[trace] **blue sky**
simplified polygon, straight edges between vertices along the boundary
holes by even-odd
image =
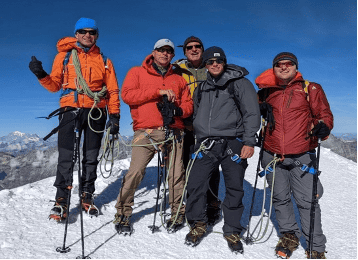
[[[170,38],[176,46],[182,44],[188,36],[194,35],[202,39],[204,47],[217,46],[223,48],[230,63],[245,67],[250,73],[248,77],[253,83],[256,77],[271,66],[273,57],[280,52],[287,51],[294,53],[298,58],[300,71],[305,79],[321,84],[325,91],[335,118],[333,133],[357,133],[357,1],[305,1],[284,1],[280,0],[264,1],[216,0],[202,1],[183,0],[177,1],[111,1],[105,0],[69,1],[65,0],[57,1],[24,1],[14,0],[2,3],[0,15],[0,82],[1,90],[0,137],[14,131],[36,134],[43,137],[59,124],[57,119],[46,120],[35,118],[46,115],[58,108],[59,93],[50,93],[42,87],[28,68],[28,64],[33,54],[43,62],[44,69],[50,73],[54,57],[57,53],[56,44],[59,39],[65,36],[73,36],[74,25],[80,17],[88,17],[96,20],[101,34],[97,43],[103,53],[113,61],[120,87],[127,72],[130,68],[141,64],[145,56],[151,52],[155,42],[162,38]],[[121,135],[132,135],[131,119],[128,105],[121,102]],[[178,47],[173,61],[184,57],[182,49]]]

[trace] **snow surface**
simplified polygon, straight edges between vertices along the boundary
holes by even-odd
[[[96,218],[90,218],[84,214],[84,256],[95,258],[116,259],[141,258],[164,259],[172,258],[179,259],[230,259],[234,258],[263,259],[275,258],[274,253],[274,248],[278,240],[277,235],[277,229],[273,228],[277,224],[272,216],[264,243],[249,245],[244,245],[244,254],[235,255],[228,249],[227,243],[221,235],[223,220],[214,226],[213,232],[209,233],[197,247],[190,247],[184,244],[185,237],[189,230],[187,226],[175,233],[170,234],[161,226],[160,231],[153,234],[148,227],[153,224],[157,174],[157,161],[155,157],[147,168],[147,173],[136,193],[134,209],[132,220],[135,231],[131,236],[117,235],[112,222],[116,211],[114,207],[122,179],[128,168],[130,159],[123,160],[116,162],[114,171],[112,176],[105,178],[98,173],[99,177],[96,183],[96,197],[95,202],[100,210],[100,215]],[[78,191],[77,173],[75,172],[70,214],[66,246],[70,247],[71,251],[65,254],[56,252],[56,247],[63,247],[65,225],[47,219],[54,202],[55,190],[53,186],[54,177],[49,178],[13,189],[0,191],[0,258],[29,258],[34,259],[75,258],[82,255]],[[357,164],[336,154],[325,148],[321,148],[320,169],[322,173],[320,178],[326,191],[320,201],[323,220],[323,229],[327,239],[327,258],[357,259]],[[247,225],[252,193],[254,184],[259,150],[256,149],[254,157],[250,160],[245,179],[245,195],[244,199],[245,209],[242,224]],[[256,201],[253,213],[251,232],[259,218],[263,196],[264,181],[260,178],[258,182],[256,194]],[[305,259],[304,249],[306,243],[301,238],[301,245],[293,254],[290,259]],[[220,183],[220,200],[224,198],[224,184]],[[157,214],[156,225],[160,225],[160,219]],[[267,202],[265,209],[269,210]],[[272,229],[272,235],[268,237]]]

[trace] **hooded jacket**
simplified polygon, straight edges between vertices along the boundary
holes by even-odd
[[[207,80],[196,89],[194,93],[194,121],[193,125],[195,134],[198,140],[201,140],[208,137],[241,137],[244,145],[254,146],[256,142],[255,137],[255,133],[260,129],[260,112],[256,92],[251,82],[243,76],[249,75],[245,68],[230,64],[225,66],[224,73],[217,79],[213,79],[209,72],[207,75]],[[239,110],[235,101],[228,91],[229,84],[234,84],[234,94],[239,103]],[[198,98],[198,89],[201,88],[201,98]]]
[[[272,68],[262,73],[255,81],[260,90],[259,95],[261,101],[266,100],[272,107],[275,120],[275,126],[273,131],[267,131],[263,148],[271,152],[283,155],[292,154],[299,154],[314,149],[317,145],[317,138],[313,137],[309,138],[309,133],[313,127],[321,120],[331,129],[333,128],[333,116],[328,101],[322,88],[318,83],[310,82],[308,89],[308,101],[304,88],[304,79],[299,71],[293,80],[285,87],[278,85],[278,81]]]
[[[77,45],[77,39],[73,37],[66,37],[59,40],[57,44],[58,53],[55,58],[52,69],[51,74],[42,79],[39,80],[41,85],[51,92],[56,92],[62,89],[64,90],[69,89],[76,90],[76,84],[77,78],[71,55],[71,56],[64,72],[63,63],[67,52],[75,48],[78,52],[79,62],[80,60],[82,74],[92,92],[99,92],[105,84],[107,88],[107,96],[97,104],[97,107],[102,108],[108,107],[109,114],[117,114],[120,112],[119,89],[113,65],[111,61],[107,59],[107,68],[105,68],[104,62],[100,50],[96,45],[92,46],[88,52],[85,52],[82,48]],[[75,96],[75,92],[71,90],[71,92],[61,97],[60,102],[60,107],[66,107],[66,106],[82,108],[90,108],[94,105],[94,100],[84,94],[78,94],[78,98],[76,103]]]
[[[175,106],[180,107],[184,113],[181,117],[175,116],[174,118],[175,122],[169,126],[172,128],[184,129],[184,125],[182,119],[190,116],[193,112],[193,102],[184,78],[174,73],[172,65],[170,65],[168,70],[164,77],[155,70],[152,65],[154,61],[152,54],[150,54],[145,59],[140,67],[133,67],[127,74],[122,85],[121,96],[124,102],[130,106],[131,115],[133,120],[133,130],[135,131],[139,129],[156,129],[163,126],[163,121],[162,116],[157,107],[157,103],[162,100],[162,96],[158,92],[163,89],[172,89],[176,94]]]

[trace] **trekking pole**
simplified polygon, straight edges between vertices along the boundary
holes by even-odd
[[[69,191],[67,199],[67,203],[66,218],[64,235],[64,239],[62,248],[57,246],[56,251],[62,253],[66,253],[70,252],[71,249],[68,247],[66,247],[67,230],[68,226],[69,217],[69,213],[71,198],[71,189],[69,189]],[[75,140],[73,154],[72,167],[71,171],[71,175],[70,179],[71,183],[68,187],[68,188],[72,188],[73,174],[74,167],[77,161],[78,150],[77,145],[77,140]],[[75,125],[77,127],[78,115],[79,111],[77,110],[76,110],[74,119],[72,120],[70,120],[70,122],[74,120],[75,121]],[[75,132],[76,131],[76,127],[75,128]]]
[[[309,247],[310,259],[312,259],[313,243],[314,228],[315,216],[315,208],[318,202],[317,191],[318,176],[320,172],[319,171],[320,148],[321,144],[321,138],[318,138],[318,142],[316,164],[316,172],[313,176],[313,183],[312,196],[312,200],[310,214],[310,221],[309,240]]]
[[[169,131],[169,126],[165,126],[165,140],[163,146],[164,151],[163,154],[163,162],[164,176],[162,180],[164,189],[163,192],[164,200],[163,205],[164,203],[164,214],[162,211],[162,215],[166,216],[166,207],[167,203],[166,190],[166,185],[167,175],[169,174],[167,170],[167,161],[169,157],[168,156],[169,153],[168,152],[167,140],[169,139],[170,129]]]
[[[82,254],[82,255],[77,257],[77,259],[84,259],[89,258],[84,256],[84,239],[83,220],[82,204],[82,200],[81,196],[83,191],[82,192],[83,187],[82,186],[81,167],[80,153],[79,149],[80,145],[80,141],[79,124],[79,119],[75,128],[76,136],[75,140],[76,140],[78,156],[78,176],[79,188],[79,192],[80,212],[80,218],[81,234]]]
[[[253,244],[252,234],[250,234],[250,227],[252,215],[253,207],[255,199],[255,196],[260,169],[263,153],[264,150],[263,147],[266,135],[267,128],[266,130],[265,127],[267,126],[267,122],[265,120],[263,135],[261,143],[260,148],[259,158],[257,166],[256,175],[254,186],[254,188],[252,198],[250,209],[248,227],[247,232],[247,236],[244,240],[244,241],[247,245],[249,244]]]
[[[158,205],[160,193],[160,187],[162,180],[163,174],[162,167],[161,169],[162,162],[160,157],[159,150],[158,151],[158,170],[157,187],[157,192],[155,208],[153,223],[153,225],[148,227],[151,229],[152,233],[159,230],[159,227],[157,226],[155,226],[156,217]]]

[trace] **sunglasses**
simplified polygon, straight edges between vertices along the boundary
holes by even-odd
[[[169,54],[173,54],[174,52],[175,51],[171,48],[160,48],[155,50],[161,53],[167,52]]]
[[[95,30],[85,30],[81,29],[76,31],[80,34],[84,34],[88,33],[93,36],[94,35],[98,34],[97,33],[97,31]]]
[[[206,65],[213,65],[215,61],[217,64],[223,64],[224,62],[224,60],[222,59],[215,59],[213,60],[214,59],[206,61]]]
[[[186,50],[190,50],[193,49],[194,46],[196,49],[202,48],[202,45],[198,44],[197,45],[187,46],[186,45]]]
[[[283,68],[284,66],[288,68],[289,68],[295,65],[293,62],[289,61],[287,62],[279,62],[275,64],[275,67],[279,68]]]

